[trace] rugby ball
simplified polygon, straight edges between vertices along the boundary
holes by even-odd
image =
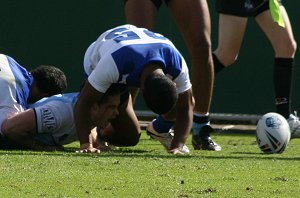
[[[271,112],[264,115],[260,118],[257,124],[256,131],[256,140],[259,147],[262,152],[271,154],[272,153],[282,153],[286,148],[289,142],[290,138],[290,130],[289,125],[286,119],[282,116],[280,114]]]

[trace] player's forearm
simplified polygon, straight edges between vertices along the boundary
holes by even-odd
[[[59,151],[64,150],[63,146],[59,146],[57,145],[55,146],[47,145],[35,140],[33,136],[29,134],[28,135],[22,134],[24,135],[13,135],[9,134],[7,137],[11,139],[22,146],[31,150],[38,151]]]
[[[22,146],[22,147],[35,150],[34,148],[37,143],[34,139],[30,134],[26,133],[25,132],[21,134],[17,133],[15,133],[12,131],[10,131],[5,129],[4,128],[3,133],[7,138],[11,140],[17,144]]]
[[[30,121],[30,120],[19,119],[18,117],[23,116],[21,115],[26,113],[28,112],[24,112],[21,114],[7,119],[3,122],[1,130],[4,135],[15,143],[28,148],[32,148],[31,147],[35,142],[35,141],[32,136],[33,132],[34,134],[33,126],[31,126]]]
[[[185,143],[187,139],[191,129],[193,120],[194,100],[192,94],[192,90],[190,89],[185,92],[179,95],[176,107],[176,120],[174,126],[174,136],[173,140],[171,144],[171,149],[178,148],[182,147]]]
[[[63,146],[52,146],[43,144],[35,140],[34,137],[29,134],[22,134],[22,135],[10,133],[5,133],[7,131],[3,130],[5,131],[3,134],[9,139],[16,143],[16,144],[21,146],[25,148],[26,149],[28,149],[36,151],[59,151],[64,150]]]
[[[90,137],[89,139],[90,131],[90,126],[89,115],[87,109],[89,109],[88,107],[81,104],[77,104],[75,110],[75,123],[78,137],[80,144],[80,145],[89,144],[90,142]]]
[[[90,143],[89,133],[85,132],[88,130],[86,128],[88,127],[79,125],[78,127],[78,131],[77,133],[80,144],[81,145],[86,144],[90,144],[91,142]]]
[[[174,137],[171,146],[170,150],[171,149],[182,147],[185,143],[189,135],[192,125],[192,114],[190,113],[185,113],[187,114],[182,114],[182,116],[178,116],[178,118],[176,118],[176,121],[174,125]]]

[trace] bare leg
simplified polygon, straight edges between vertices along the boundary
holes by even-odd
[[[243,39],[247,23],[247,18],[239,17],[228,15],[220,14],[219,17],[219,27],[218,46],[214,53],[222,64],[225,66],[228,66],[235,62],[238,56]]]
[[[157,11],[156,7],[155,6],[152,2],[151,0],[128,0],[125,5],[125,15],[127,23],[134,25],[138,27],[144,27],[150,30],[154,30],[155,26],[155,22]]]
[[[281,10],[283,15],[286,27],[284,28],[280,27],[277,23],[274,22],[272,18],[269,10],[264,12],[255,18],[257,22],[261,28],[265,33],[270,41],[275,51],[275,57],[289,58],[293,58],[295,54],[296,50],[296,43],[293,34],[290,22],[287,14],[286,11],[283,6],[281,6]]]
[[[209,112],[211,102],[214,78],[213,65],[211,53],[211,42],[210,38],[211,34],[210,17],[208,6],[206,0],[184,0],[186,1],[178,0],[172,0],[169,4],[169,8],[184,39],[189,50],[191,57],[191,62],[193,91],[196,103],[195,104],[195,112],[205,114]]]
[[[273,80],[275,91],[275,99],[276,111],[280,114],[287,118],[288,118],[292,112],[291,98],[293,79],[293,73],[294,57],[296,50],[296,44],[289,19],[285,9],[281,5],[281,12],[283,16],[285,24],[285,28],[281,27],[273,21],[269,10],[262,13],[256,17],[256,21],[267,36],[271,43],[275,52],[274,65]]]
[[[150,30],[154,30],[155,26],[155,22],[157,11],[157,10],[154,4],[149,0],[128,0],[125,5],[125,12],[126,22],[130,24],[134,25],[138,27],[144,27]],[[133,104],[135,104],[135,101],[137,96],[139,92],[139,89],[130,89],[130,94],[131,92]]]

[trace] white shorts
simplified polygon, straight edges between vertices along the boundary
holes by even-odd
[[[0,92],[1,90],[0,97],[0,134],[3,121],[9,116],[14,114],[20,112],[24,111],[24,109],[21,105],[17,103],[17,98],[16,94],[17,90],[16,86],[16,80],[14,76],[6,56],[1,54],[0,55]]]

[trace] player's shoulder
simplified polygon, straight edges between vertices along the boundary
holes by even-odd
[[[45,100],[52,100],[64,103],[72,103],[76,102],[77,99],[79,95],[79,92],[73,92],[69,93],[59,94],[49,97],[48,99]]]
[[[29,108],[35,108],[35,107],[44,105],[49,103],[68,104],[68,103],[72,104],[76,102],[78,98],[79,94],[79,92],[71,92],[73,93],[59,94],[48,97],[43,98],[38,101],[34,103],[29,105]]]
[[[4,54],[0,54],[0,60],[2,64],[4,63],[8,64],[12,66],[20,66],[18,62],[13,58],[9,56]]]

